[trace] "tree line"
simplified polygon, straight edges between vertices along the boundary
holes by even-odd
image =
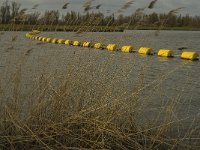
[[[0,24],[19,24],[24,23],[22,24],[37,25],[61,25],[78,26],[82,25],[87,26],[122,26],[126,27],[131,26],[136,26],[157,27],[161,26],[170,27],[191,27],[200,28],[200,16],[190,16],[189,14],[185,15],[177,15],[177,11],[171,11],[167,14],[163,13],[158,14],[158,13],[145,14],[143,9],[138,9],[132,14],[128,16],[121,14],[114,14],[106,15],[100,12],[92,12],[88,11],[84,13],[77,12],[73,11],[67,12],[63,15],[57,10],[48,10],[41,14],[39,11],[35,11],[35,7],[30,10],[26,9],[22,9],[20,3],[14,1],[10,2],[6,1],[1,4],[0,9]]]

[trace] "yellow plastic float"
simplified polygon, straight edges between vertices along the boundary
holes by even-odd
[[[199,56],[199,54],[195,52],[183,52],[181,56],[182,59],[195,60],[197,60]]]
[[[129,53],[133,52],[134,47],[132,46],[123,46],[121,49],[121,51],[125,53]]]
[[[148,55],[152,55],[153,54],[153,50],[151,48],[145,47],[141,47],[138,52],[141,54]]]
[[[30,38],[30,33],[27,33],[26,36],[28,38]]]
[[[110,44],[107,46],[107,50],[110,51],[115,51],[117,49],[117,45],[115,44]]]
[[[163,57],[173,57],[174,53],[172,50],[162,49],[160,51],[159,49],[158,56]]]
[[[30,35],[30,39],[34,39],[34,38],[33,34],[31,37]]]
[[[51,43],[56,44],[58,43],[58,39],[56,38],[55,38],[51,40]]]
[[[42,40],[44,42],[46,42],[47,37],[43,37]]]
[[[34,36],[32,35],[31,34],[30,39],[34,39]]]
[[[95,49],[103,49],[104,48],[103,44],[99,43],[96,43],[94,46]]]
[[[73,44],[73,46],[80,46],[81,44],[82,43],[78,41],[74,41]]]
[[[83,47],[91,47],[91,42],[84,42],[83,45]]]
[[[40,36],[38,36],[36,40],[39,40]]]
[[[41,41],[42,41],[43,37],[39,37],[38,40]]]
[[[70,45],[73,44],[73,41],[69,40],[66,40],[65,43],[66,45]]]
[[[47,38],[46,41],[46,42],[51,43],[52,38],[51,40],[51,38]]]
[[[36,36],[35,35],[34,40],[37,40],[39,37],[40,36]]]
[[[66,40],[64,39],[58,39],[58,43],[60,44],[64,44]]]

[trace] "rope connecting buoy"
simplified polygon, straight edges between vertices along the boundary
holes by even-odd
[[[83,45],[83,47],[91,47],[91,42],[84,42]]]
[[[120,50],[118,49],[116,44],[108,44],[106,47],[105,45],[101,43],[97,43],[93,44],[92,43],[87,41],[83,43],[79,41],[74,41],[62,39],[53,38],[38,36],[36,35],[40,33],[40,31],[36,30],[31,31],[33,32],[26,33],[26,35],[25,36],[30,39],[37,40],[50,43],[57,44],[63,44],[76,46],[91,47],[95,48],[96,49],[106,49],[109,51],[116,51]],[[197,60],[199,56],[200,55],[196,52],[183,52],[181,56],[180,57],[183,59],[193,60]],[[172,50],[164,49],[160,49],[157,55],[161,57],[172,57],[174,56],[174,53]],[[154,54],[152,49],[147,47],[141,47],[138,51],[139,54],[149,55],[153,55]],[[134,52],[134,47],[130,45],[126,45],[126,46],[121,47],[121,52],[128,53]],[[179,56],[178,55],[175,55],[175,56]]]
[[[108,46],[106,47],[108,51],[115,51],[117,49],[117,45],[115,44],[108,44],[110,45],[106,45]]]
[[[183,52],[181,56],[182,59],[194,60],[198,60],[199,54],[195,52]]]
[[[129,53],[133,52],[134,48],[133,46],[123,46],[121,49],[121,51],[125,53]]]
[[[138,52],[141,54],[148,55],[152,55],[153,54],[153,50],[151,48],[145,47],[141,47]]]
[[[174,53],[172,50],[162,49],[160,51],[159,49],[158,56],[163,57],[173,57]]]

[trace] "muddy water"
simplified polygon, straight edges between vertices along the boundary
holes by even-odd
[[[200,53],[200,32],[170,31],[163,31],[157,36],[155,36],[155,31],[126,31],[123,33],[85,33],[81,34],[69,33],[57,33],[51,32],[41,33],[45,36],[75,40],[109,43],[116,43],[120,46],[125,45],[133,45],[137,49],[142,46],[152,47],[156,53],[160,48],[173,49],[177,56],[174,58],[160,58],[156,56],[142,56],[136,53],[126,54],[118,52],[111,52],[99,50],[66,46],[67,45],[42,44],[37,41],[33,41],[25,38],[25,32],[5,32],[0,35],[0,71],[2,87],[9,89],[9,84],[13,75],[16,71],[20,63],[22,67],[23,89],[22,93],[26,94],[34,80],[41,75],[52,75],[57,78],[63,76],[69,72],[74,72],[74,80],[79,79],[88,84],[83,88],[95,99],[102,98],[102,93],[108,93],[111,100],[119,99],[124,100],[133,101],[133,96],[137,94],[137,102],[138,108],[137,112],[138,122],[155,128],[164,124],[168,124],[175,127],[171,132],[178,136],[187,136],[192,127],[195,131],[191,134],[194,141],[200,143],[198,139],[200,132],[199,124],[200,120],[200,61],[193,62],[179,59],[181,52],[178,47],[188,47],[188,50],[196,51]],[[16,36],[16,41],[11,40]]]

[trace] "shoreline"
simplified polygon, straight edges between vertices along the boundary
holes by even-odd
[[[118,26],[97,26],[93,27],[87,26],[73,26],[55,25],[30,25],[12,24],[0,24],[0,31],[32,31],[33,29],[36,30],[52,32],[80,32],[78,33],[86,32],[123,32],[126,30],[156,30],[175,31],[200,31],[200,28],[186,27],[165,27],[161,29],[158,27],[132,27],[126,28]]]

